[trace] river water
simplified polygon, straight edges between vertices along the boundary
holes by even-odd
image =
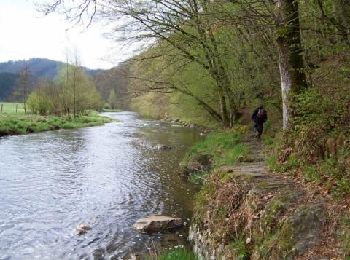
[[[156,121],[141,120],[133,112],[105,113],[118,121],[100,126],[75,130],[61,130],[29,135],[0,138],[0,259],[124,259],[131,253],[135,252],[141,254],[159,247],[168,247],[186,243],[182,232],[171,235],[147,235],[139,234],[132,229],[132,224],[139,218],[154,214],[163,214],[188,218],[191,212],[194,189],[180,177],[178,164],[188,147],[200,138],[197,131],[193,129],[172,126]],[[74,231],[76,226],[83,223],[90,225],[93,229],[83,236],[77,236]],[[154,147],[159,144],[170,145],[174,149],[160,151]]]

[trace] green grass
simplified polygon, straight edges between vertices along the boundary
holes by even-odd
[[[111,119],[104,117],[92,113],[87,116],[81,116],[76,118],[68,117],[46,116],[33,115],[29,115],[4,114],[0,114],[0,136],[9,135],[15,135],[33,133],[61,129],[71,129],[84,127],[101,125],[111,121]]]
[[[191,161],[195,161],[196,155],[210,155],[213,161],[211,169],[212,168],[228,165],[233,165],[240,161],[244,161],[244,159],[248,159],[249,150],[246,144],[242,143],[242,134],[238,131],[230,130],[225,131],[215,132],[210,134],[203,140],[195,144],[189,151],[185,156],[181,163],[181,166],[184,167],[191,164]],[[188,178],[191,183],[198,184],[203,184],[206,178],[208,177],[210,169],[207,171],[200,171],[190,174]]]
[[[198,259],[194,254],[193,252],[185,249],[179,248],[177,249],[173,249],[165,252],[158,256],[145,258],[148,260],[196,260]]]
[[[224,131],[220,132],[215,132],[210,134],[203,140],[194,145],[186,155],[184,159],[181,164],[186,165],[191,159],[191,158],[197,154],[208,154],[213,156],[214,163],[214,167],[217,167],[225,165],[230,165],[234,164],[240,160],[248,155],[249,151],[246,145],[242,143],[242,134],[237,132],[229,131]]]
[[[250,256],[249,251],[247,248],[246,242],[245,242],[244,238],[240,238],[230,243],[230,245],[235,253],[236,257],[235,259],[240,260],[248,260]]]
[[[23,103],[14,103],[4,102],[0,102],[0,114],[20,114],[25,114],[24,110],[24,106]],[[16,112],[16,105],[17,107],[17,113]],[[1,104],[2,106],[2,112],[1,109]]]

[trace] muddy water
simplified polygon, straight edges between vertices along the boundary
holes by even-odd
[[[200,138],[196,130],[174,126],[156,121],[140,120],[134,112],[121,112],[105,114],[119,121],[102,126],[73,130],[63,130],[23,136],[13,136],[0,139],[0,259],[125,259],[127,255],[133,252],[143,253],[158,247],[168,247],[186,243],[182,232],[172,235],[141,235],[134,231],[131,226],[138,218],[154,214],[166,214],[188,218],[191,213],[191,202],[194,191],[192,186],[182,180],[179,174],[178,164],[187,148]],[[74,231],[75,227],[82,223],[90,225],[93,229],[84,236],[77,236]],[[159,144],[172,146],[172,150],[160,151],[154,147]]]

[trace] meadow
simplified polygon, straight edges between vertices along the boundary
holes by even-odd
[[[4,102],[0,102],[0,114],[25,114],[24,105],[23,103],[14,103]]]

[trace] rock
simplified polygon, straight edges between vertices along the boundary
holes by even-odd
[[[252,241],[252,240],[249,236],[246,240],[246,243],[247,245],[251,243]]]
[[[162,150],[162,151],[166,150],[170,150],[173,148],[171,146],[158,144],[158,145],[154,147],[158,150]]]
[[[294,235],[296,244],[294,246],[297,254],[300,255],[304,254],[307,250],[313,246],[317,245],[321,238],[321,229],[326,220],[326,219],[322,205],[304,205],[298,208],[294,214],[291,218],[291,222],[293,226],[294,230]]]
[[[151,217],[143,218],[139,219],[133,226],[135,229],[141,232],[150,233],[161,232],[168,231],[183,227],[183,222],[181,218],[174,218],[166,216],[149,216]]]
[[[137,260],[142,259],[141,256],[140,256],[136,254],[132,254],[126,259],[133,260]]]
[[[198,154],[194,156],[191,159],[183,169],[183,173],[186,175],[189,175],[195,172],[202,171],[208,171],[211,169],[212,163],[212,156],[208,154]]]
[[[84,235],[85,234],[90,230],[92,229],[89,225],[83,224],[81,224],[77,226],[75,232],[76,230],[76,234],[80,236],[80,235]]]

